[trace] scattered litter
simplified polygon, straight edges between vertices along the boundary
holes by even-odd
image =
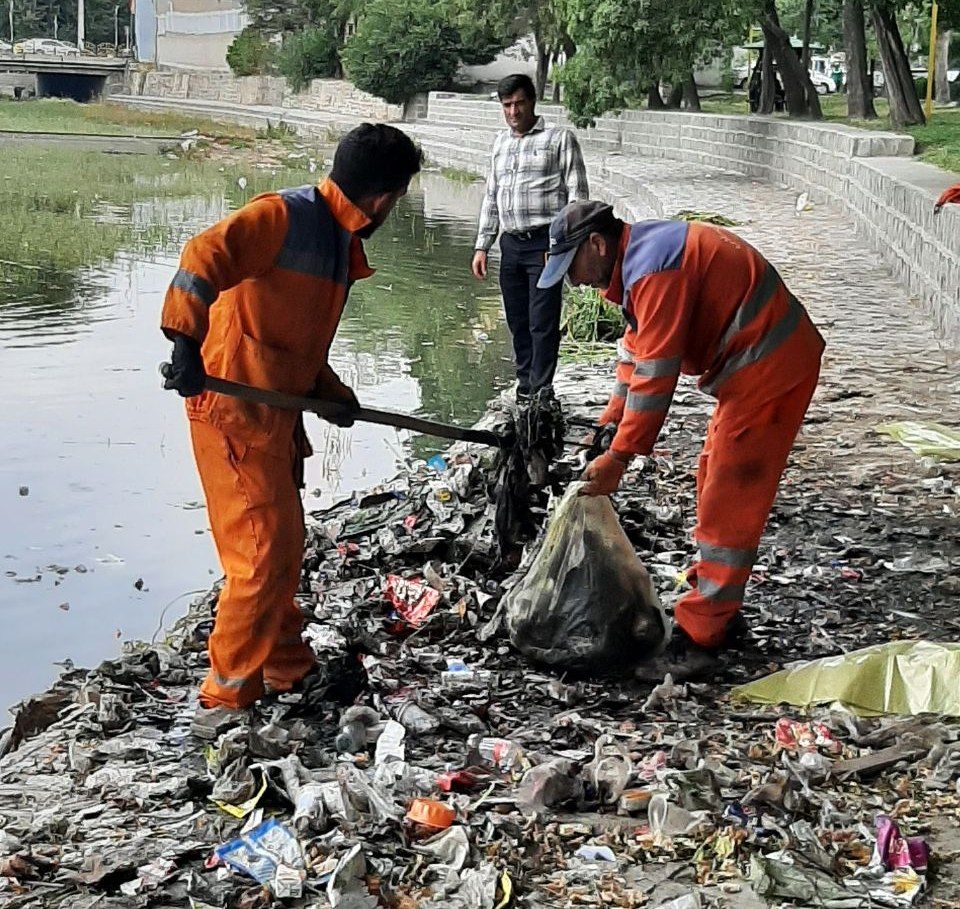
[[[847,465],[842,451],[830,463],[859,477],[786,476],[752,573],[745,609],[749,631],[709,684],[643,684],[617,673],[537,668],[492,620],[530,581],[545,550],[548,512],[579,468],[575,454],[552,461],[558,421],[554,403],[492,419],[533,444],[537,459],[454,446],[433,462],[412,459],[394,480],[310,516],[298,601],[306,619],[303,638],[318,656],[316,669],[294,693],[271,692],[246,718],[207,743],[189,733],[218,591],[209,591],[156,644],[124,645],[118,657],[88,671],[66,661],[52,690],[17,707],[13,727],[0,733],[0,901],[67,909],[152,905],[258,909],[279,900],[294,909],[331,905],[341,909],[496,909],[595,906],[694,909],[787,902],[799,906],[913,907],[929,892],[950,906],[951,857],[939,824],[956,814],[960,765],[957,689],[956,601],[955,482],[950,465],[903,458],[879,436],[870,436],[878,463]],[[648,589],[669,608],[696,553],[689,535],[697,489],[689,471],[710,405],[683,379],[657,451],[633,464],[607,515],[624,564],[649,571]],[[609,390],[609,368],[589,407],[566,415],[567,426],[596,414]],[[794,455],[801,462],[819,442],[813,431]],[[67,565],[38,568],[41,578],[62,578]],[[924,483],[925,507],[915,509],[917,483]],[[753,697],[729,698],[735,683]]]

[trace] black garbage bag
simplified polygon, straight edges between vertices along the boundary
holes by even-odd
[[[504,598],[503,617],[512,644],[531,660],[558,669],[591,674],[623,671],[658,651],[666,638],[667,622],[648,574],[629,543],[608,497],[584,497],[577,494],[582,484],[572,484],[551,519],[543,542],[525,577]]]

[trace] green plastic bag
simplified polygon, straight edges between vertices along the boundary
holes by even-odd
[[[804,663],[732,689],[733,698],[768,704],[783,703],[803,707],[837,702],[856,714],[867,716],[885,714],[908,715],[934,713],[946,716],[960,716],[960,643],[947,643],[897,641],[866,648],[849,653]]]
[[[913,421],[902,421],[877,425],[876,430],[891,436],[920,456],[929,456],[945,460],[960,460],[960,431],[944,425],[930,422],[924,423]]]

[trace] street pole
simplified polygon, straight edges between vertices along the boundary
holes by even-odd
[[[114,37],[115,53],[119,52],[119,29],[118,18],[119,6],[115,4],[114,11]]]
[[[928,121],[932,115],[932,105],[935,73],[936,51],[938,8],[936,0],[933,1],[931,12],[930,45],[929,45],[927,81],[925,105],[925,115]]]
[[[84,49],[85,39],[85,0],[78,0],[77,15],[77,45],[82,53]]]
[[[14,7],[13,0],[9,0],[8,19],[9,17],[9,40],[12,45],[14,42]]]

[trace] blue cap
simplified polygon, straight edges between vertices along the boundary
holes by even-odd
[[[597,201],[577,201],[567,204],[556,216],[550,224],[548,257],[547,263],[538,280],[537,287],[543,289],[551,287],[563,280],[581,244],[591,233],[601,231],[612,225],[615,220],[613,206]]]

